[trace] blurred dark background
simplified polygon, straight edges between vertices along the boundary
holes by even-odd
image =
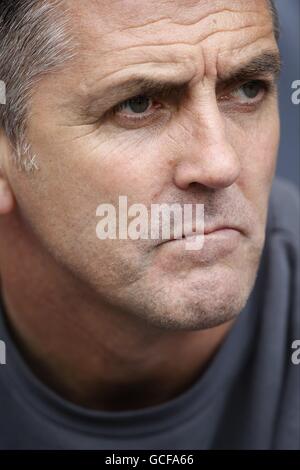
[[[277,174],[287,178],[295,183],[300,187],[300,104],[297,105],[292,103],[291,96],[293,92],[292,83],[296,80],[300,80],[300,0],[274,0],[278,9],[281,26],[280,48],[283,62],[283,70],[280,82],[280,103],[281,125],[281,142],[278,159]]]

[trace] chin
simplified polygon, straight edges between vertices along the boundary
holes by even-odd
[[[158,326],[174,331],[183,330],[190,331],[207,329],[219,326],[237,317],[245,305],[247,299],[235,298],[229,303],[227,299],[220,299],[220,301],[210,302],[210,305],[200,301],[183,305],[179,308],[166,311],[164,316],[160,316],[160,318],[152,318],[153,322]]]
[[[225,267],[214,269],[188,274],[185,279],[179,279],[175,282],[167,284],[166,279],[164,285],[160,284],[156,292],[152,290],[152,295],[147,296],[151,299],[143,311],[140,311],[140,316],[146,316],[149,323],[164,329],[175,330],[199,330],[215,327],[234,319],[238,316],[246,304],[255,282],[256,271],[243,273]]]

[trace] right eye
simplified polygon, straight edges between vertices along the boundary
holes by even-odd
[[[163,107],[161,103],[150,97],[146,95],[139,95],[126,100],[122,102],[113,108],[113,117],[116,123],[120,126],[126,129],[137,129],[146,126],[154,121],[161,116],[161,111]]]
[[[120,112],[125,111],[128,113],[137,114],[142,114],[146,112],[151,105],[152,101],[149,97],[142,95],[136,97],[132,98],[129,99],[117,106],[116,111],[120,113]]]

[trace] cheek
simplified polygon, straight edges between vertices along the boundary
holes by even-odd
[[[128,132],[114,138],[102,138],[83,142],[77,146],[75,156],[73,160],[75,166],[74,171],[81,174],[88,181],[91,188],[97,188],[98,198],[110,202],[117,199],[121,195],[127,195],[129,203],[142,203],[146,204],[151,202],[155,194],[159,192],[170,176],[166,165],[164,165],[160,147],[155,139],[151,140],[141,132],[136,135],[134,133]],[[88,157],[83,157],[85,153]]]
[[[271,112],[265,113],[247,118],[241,118],[241,124],[230,123],[227,128],[227,132],[230,137],[232,145],[241,162],[241,179],[244,184],[258,188],[267,192],[271,185],[276,166],[277,156],[279,141],[279,117],[276,107]]]
[[[261,175],[262,183],[269,185],[271,184],[274,174],[276,166],[280,132],[279,129],[279,120],[277,115],[268,122],[266,122],[259,127],[257,126],[253,135],[252,140],[250,143],[253,149],[257,149],[254,160],[257,171]]]
[[[272,112],[264,113],[249,119],[245,117],[241,125],[230,123],[227,131],[231,138],[231,143],[241,162],[241,172],[237,184],[257,215],[257,230],[262,231],[265,225],[268,205],[268,199],[276,167],[277,156],[280,130],[279,117],[275,104]]]

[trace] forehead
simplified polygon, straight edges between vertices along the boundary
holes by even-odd
[[[222,73],[226,74],[230,68],[245,60],[259,50],[276,48],[271,14],[266,0],[84,0],[68,0],[67,4],[74,21],[76,38],[81,50],[80,55],[84,70],[89,70],[90,77],[86,76],[85,81],[90,83],[95,75],[96,80],[115,78],[125,70],[151,67],[152,71],[162,73],[167,70],[188,75],[218,74],[218,68],[222,68]]]
[[[69,8],[73,13],[83,17],[92,23],[100,22],[103,33],[109,32],[116,28],[125,29],[152,25],[155,27],[158,22],[168,21],[174,26],[194,25],[203,19],[210,19],[214,24],[218,19],[218,15],[230,14],[234,14],[237,19],[238,15],[247,15],[249,21],[253,15],[260,14],[268,15],[271,19],[269,4],[269,0],[87,0],[83,2],[80,0],[66,0]]]

